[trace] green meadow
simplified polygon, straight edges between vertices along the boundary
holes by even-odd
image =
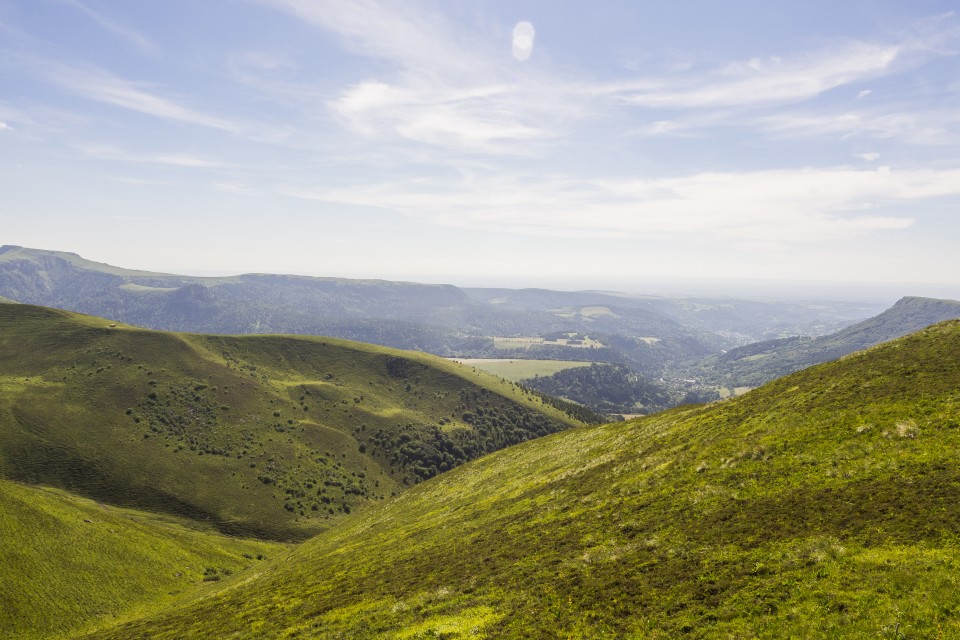
[[[624,423],[572,429],[487,455],[350,516],[248,581],[171,609],[89,636],[93,638],[521,638],[525,637],[694,638],[947,638],[960,636],[960,473],[955,463],[960,455],[960,323],[953,322],[783,378],[735,399],[709,405],[682,408]]]
[[[139,616],[152,609],[179,606],[186,601],[210,592],[217,584],[254,575],[268,559],[283,557],[289,547],[275,543],[223,536],[192,521],[111,506],[50,488],[27,486],[0,479],[0,529],[3,533],[0,558],[0,636],[11,639],[63,638]]]

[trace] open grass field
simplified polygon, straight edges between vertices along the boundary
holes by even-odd
[[[549,376],[566,369],[586,366],[590,366],[591,362],[579,361],[545,360],[511,359],[472,359],[452,358],[455,362],[478,369],[513,382],[540,376]]]
[[[27,486],[0,479],[0,631],[0,637],[11,640],[70,637],[77,633],[109,625],[204,594],[221,581],[249,577],[269,558],[277,558],[287,552],[287,547],[275,543],[226,537],[186,520],[113,507],[54,489]]]
[[[565,431],[481,458],[350,517],[292,552],[283,562],[237,586],[90,638],[428,638],[960,638],[960,439],[960,322],[943,324],[898,341],[794,374],[726,402],[678,409],[628,422]]]

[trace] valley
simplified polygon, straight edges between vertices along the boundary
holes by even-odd
[[[954,431],[960,415],[960,321],[945,322],[864,351],[851,351],[957,311],[958,303],[906,297],[886,313],[809,343],[830,345],[839,360],[805,368],[726,401],[701,404],[695,380],[686,380],[685,405],[671,409],[666,379],[651,382],[624,364],[587,360],[503,358],[459,363],[427,354],[327,337],[172,333],[25,303],[0,303],[0,526],[16,542],[3,553],[15,586],[0,631],[17,640],[49,638],[334,637],[647,637],[760,635],[789,627],[801,635],[884,633],[890,622],[919,635],[960,629],[953,612],[959,557],[946,532],[957,517],[949,461],[959,453]],[[587,406],[606,414],[652,414],[607,424]],[[741,347],[728,352],[748,363],[767,362]],[[557,398],[584,398],[586,407]],[[607,347],[573,349],[594,354]]]
[[[368,509],[306,543],[256,578],[198,599],[185,608],[168,610],[87,636],[91,638],[280,637],[661,637],[883,637],[895,632],[908,637],[950,637],[960,631],[957,579],[960,557],[952,532],[960,516],[953,460],[959,452],[960,324],[951,321],[880,347],[790,375],[738,399],[703,407],[681,408],[631,422],[570,430],[498,452],[463,466]]]

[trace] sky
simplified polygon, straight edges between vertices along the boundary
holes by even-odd
[[[66,251],[118,266],[203,275],[261,272],[412,280],[470,285],[640,289],[671,281],[798,283],[934,287],[960,289],[960,1],[948,1],[593,0],[490,1],[268,0],[0,0],[0,243]]]

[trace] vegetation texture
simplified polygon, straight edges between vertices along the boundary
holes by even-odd
[[[101,319],[22,304],[0,305],[0,477],[58,487],[111,504],[176,514],[216,526],[221,532],[282,540],[299,539],[317,532],[361,504],[382,499],[466,461],[501,448],[583,423],[535,395],[504,381],[436,357],[325,338],[265,336],[205,336],[141,330]]]
[[[0,530],[3,542],[0,551],[0,637],[21,640],[70,636],[139,615],[151,607],[173,606],[209,591],[213,585],[229,576],[246,577],[267,559],[284,554],[287,549],[275,543],[235,539],[198,529],[195,523],[112,507],[51,489],[24,486],[0,479]]]
[[[96,638],[518,638],[522,637],[697,638],[947,638],[960,636],[960,469],[960,323],[951,321],[891,343],[783,378],[734,400],[679,409],[625,423],[573,429],[486,456],[352,515],[255,577],[179,608],[92,635]]]

